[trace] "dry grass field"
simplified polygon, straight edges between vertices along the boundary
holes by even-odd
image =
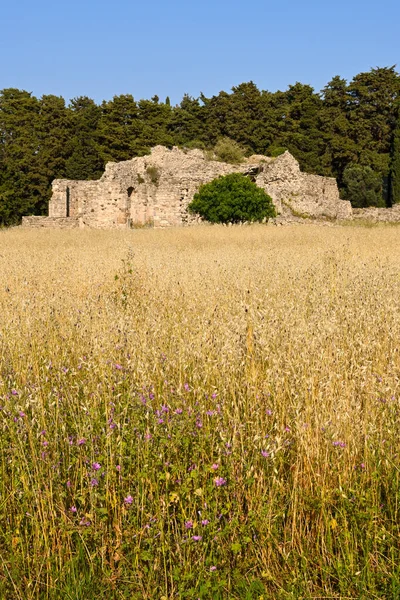
[[[7,230],[0,232],[0,598],[21,600],[154,599],[398,599],[400,595],[400,230],[395,227],[324,227],[315,225],[277,228],[256,225],[247,227],[218,227],[120,232]]]

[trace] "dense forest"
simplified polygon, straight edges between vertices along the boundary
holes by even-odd
[[[201,94],[198,99],[185,95],[179,105],[172,106],[168,97],[162,102],[156,95],[150,100],[135,100],[131,94],[117,96],[99,105],[87,96],[72,99],[68,105],[62,97],[44,95],[39,99],[26,91],[11,88],[0,90],[0,225],[18,224],[23,214],[46,215],[51,190],[50,185],[54,178],[93,179],[100,177],[107,161],[119,161],[146,154],[155,145],[211,149],[222,138],[228,138],[240,144],[246,154],[264,154],[275,156],[287,149],[299,160],[302,170],[316,174],[336,177],[343,198],[349,199],[354,206],[389,206],[400,201],[400,77],[394,66],[373,69],[356,75],[350,83],[336,75],[319,94],[309,85],[296,83],[283,92],[260,91],[253,82],[243,83],[210,98]]]

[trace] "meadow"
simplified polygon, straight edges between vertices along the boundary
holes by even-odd
[[[0,598],[16,600],[211,599],[215,600],[396,599],[400,598],[400,230],[395,227],[324,227],[310,224],[302,226],[201,227],[165,230],[103,231],[37,231],[18,228],[0,231]]]

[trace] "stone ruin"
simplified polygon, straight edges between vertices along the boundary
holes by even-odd
[[[212,160],[201,150],[183,150],[176,147],[169,149],[156,145],[149,155],[117,163],[107,163],[104,174],[97,181],[81,181],[58,179],[53,182],[48,217],[24,217],[22,224],[29,227],[56,227],[69,228],[82,227],[111,229],[151,226],[157,228],[198,224],[200,217],[188,213],[187,207],[200,186],[222,175],[237,172],[245,174],[270,195],[278,213],[278,222],[294,218],[347,219],[352,217],[351,203],[340,199],[335,179],[301,172],[298,163],[288,151],[275,158],[257,155],[252,156],[237,166]]]

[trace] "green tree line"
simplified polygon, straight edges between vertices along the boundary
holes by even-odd
[[[229,138],[241,146],[246,154],[265,154],[274,156],[287,149],[295,156],[304,171],[336,178],[343,198],[349,199],[354,206],[389,206],[400,201],[400,126],[399,122],[400,76],[393,66],[375,68],[357,75],[349,82],[336,75],[319,94],[310,85],[296,83],[284,91],[271,92],[259,90],[253,82],[246,82],[208,98],[202,93],[197,99],[185,94],[179,105],[172,106],[168,97],[163,103],[156,95],[149,100],[136,100],[129,94],[117,96],[100,104],[85,96],[73,99],[67,104],[62,97],[47,95],[37,98],[27,91],[11,88],[0,90],[0,225],[16,224],[24,214],[46,215],[53,178],[94,179],[101,177],[106,161],[119,161],[146,154],[155,145],[211,149],[222,139]]]

